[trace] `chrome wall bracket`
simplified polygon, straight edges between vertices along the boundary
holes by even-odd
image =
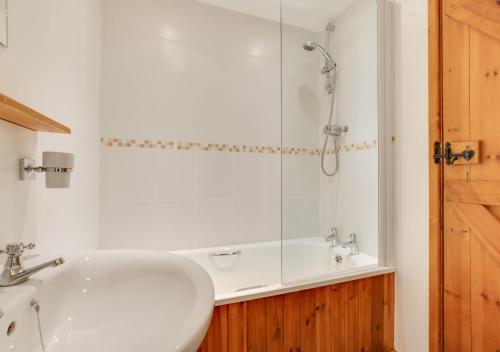
[[[20,180],[32,180],[36,178],[36,174],[45,172],[60,173],[65,173],[72,172],[72,168],[60,167],[49,167],[35,166],[36,162],[34,159],[27,158],[23,159],[20,159],[19,166],[19,174]]]
[[[26,158],[24,159],[20,159],[19,162],[19,176],[20,180],[33,180],[37,177],[36,176],[37,171],[35,171],[35,165],[36,161],[34,159]]]

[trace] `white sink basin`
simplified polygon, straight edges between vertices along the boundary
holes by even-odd
[[[155,252],[131,251],[97,251],[79,255],[64,256],[66,263],[60,267],[48,269],[36,275],[29,281],[19,286],[0,289],[0,312],[5,312],[0,319],[0,351],[39,352],[41,348],[34,309],[30,307],[31,299],[36,298],[40,303],[40,314],[44,338],[47,352],[131,352],[146,351],[150,352],[195,351],[203,339],[210,322],[214,301],[214,289],[210,277],[198,264],[177,255]],[[8,338],[5,333],[6,327],[15,319],[17,326]],[[36,263],[26,260],[24,264],[28,267]]]

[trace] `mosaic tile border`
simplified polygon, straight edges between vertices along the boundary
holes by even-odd
[[[210,151],[238,153],[280,154],[287,155],[303,155],[320,156],[322,148],[307,148],[268,146],[234,145],[214,143],[186,142],[159,140],[148,139],[142,140],[122,138],[101,138],[101,144],[106,147],[115,148],[163,149],[164,150],[182,150],[189,151],[193,150]],[[371,149],[377,147],[377,139],[370,142],[366,142],[347,144],[340,146],[335,150],[334,148],[327,149],[326,155]]]

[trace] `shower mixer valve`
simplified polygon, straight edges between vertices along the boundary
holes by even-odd
[[[335,136],[340,136],[344,133],[347,133],[349,129],[349,127],[348,126],[344,126],[328,124],[324,127],[323,131],[326,135]]]

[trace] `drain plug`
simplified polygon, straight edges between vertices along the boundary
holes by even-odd
[[[335,262],[339,264],[343,262],[343,259],[341,255],[336,255],[334,261],[335,259]]]

